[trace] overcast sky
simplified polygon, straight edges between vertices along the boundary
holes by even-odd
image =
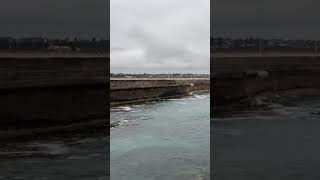
[[[212,33],[218,36],[237,37],[253,36],[270,38],[268,37],[296,39],[320,39],[320,13],[319,9],[320,5],[320,0],[211,0],[211,29]]]
[[[68,37],[85,37],[90,38],[94,37],[103,38],[109,38],[109,4],[108,0],[0,0],[0,36],[12,36],[19,37],[32,36],[57,37],[61,38]]]
[[[111,25],[110,29],[111,37],[110,41],[111,47],[111,72],[140,73],[166,73],[170,72],[195,73],[209,73],[209,53],[210,45],[209,41],[210,33],[210,0],[130,0],[110,0],[111,14]]]

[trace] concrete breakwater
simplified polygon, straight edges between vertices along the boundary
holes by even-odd
[[[275,55],[271,56],[231,56],[223,55],[221,56],[213,56],[212,59],[213,64],[211,67],[213,101],[215,106],[237,102],[241,99],[252,97],[260,93],[270,91],[276,91],[303,88],[320,88],[320,56],[311,55],[297,56],[293,55],[279,56]]]
[[[99,127],[103,127],[107,122],[108,112],[106,109],[108,99],[109,81],[109,65],[108,56],[93,56],[77,57],[39,56],[17,57],[0,57],[0,97],[1,101],[0,106],[0,138],[20,134],[33,134],[37,132],[47,133],[51,130],[66,129],[73,129],[75,124],[83,124],[79,128],[88,128],[85,124]]]
[[[182,96],[194,91],[201,91],[205,90],[209,91],[210,87],[210,80],[207,78],[169,78],[165,79],[161,78],[141,78],[137,79],[125,78],[113,78],[110,82],[110,99],[111,105],[118,105],[130,103],[134,103],[149,100],[179,96]]]

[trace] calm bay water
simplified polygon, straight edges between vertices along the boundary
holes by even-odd
[[[121,124],[111,130],[111,146],[110,161],[111,165],[110,170],[112,180],[180,180],[194,180],[209,179],[210,163],[210,95],[195,95],[195,96],[179,99],[174,99],[153,103],[149,103],[142,105],[131,106],[118,108],[111,111],[111,122],[118,122]]]

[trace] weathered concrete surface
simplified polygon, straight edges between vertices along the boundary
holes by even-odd
[[[69,126],[77,123],[90,124],[94,121],[102,125],[107,124],[108,110],[109,70],[109,61],[107,57],[38,57],[0,57],[0,131],[16,129],[16,131],[28,128],[44,128],[60,126]],[[2,132],[0,136],[5,136]]]
[[[13,89],[31,87],[44,87],[61,86],[84,85],[102,84],[106,84],[106,78],[109,67],[109,64],[106,58],[101,57],[91,58],[43,58],[39,57],[37,58],[0,58],[0,89]]]
[[[236,101],[244,98],[251,97],[259,93],[267,91],[275,91],[299,88],[320,88],[320,57],[315,55],[305,56],[286,55],[280,56],[273,55],[267,56],[239,56],[231,55],[229,56],[223,55],[212,57],[211,76],[212,74],[212,87],[214,103],[216,105],[224,104]],[[263,76],[262,77],[261,72],[265,72]]]
[[[124,104],[132,102],[137,102],[154,99],[185,95],[192,91],[209,90],[210,86],[210,80],[205,78],[190,79],[184,78],[177,79],[177,78],[160,79],[152,78],[136,79],[132,79],[126,78],[128,79],[111,79],[110,89],[111,87],[110,96],[111,104],[113,105]]]

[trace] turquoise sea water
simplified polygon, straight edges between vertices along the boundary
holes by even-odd
[[[143,105],[139,105],[123,107],[111,110],[111,122],[119,122],[120,125],[111,129],[111,144],[110,161],[111,165],[110,170],[112,180],[159,180],[168,180],[209,179],[210,163],[210,95],[195,95],[187,98],[166,100],[154,103],[148,103]]]

